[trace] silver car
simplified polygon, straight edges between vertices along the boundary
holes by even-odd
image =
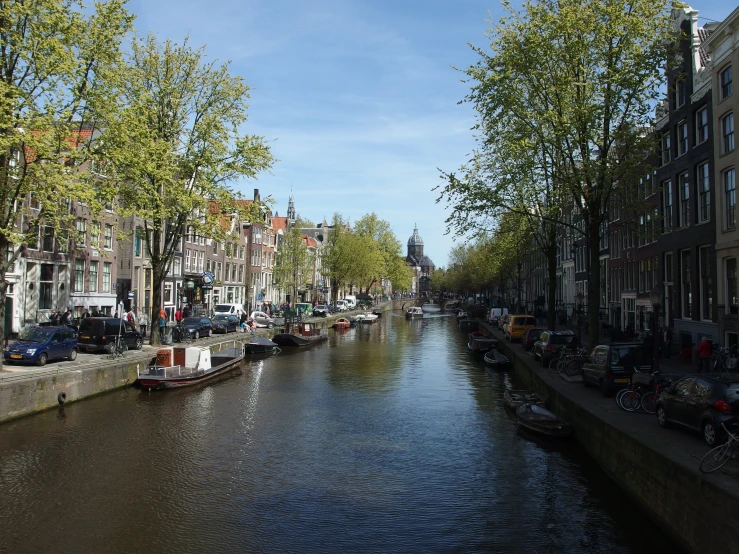
[[[272,329],[275,325],[275,320],[265,313],[260,311],[255,311],[251,313],[250,317],[255,323],[257,327],[266,327]]]

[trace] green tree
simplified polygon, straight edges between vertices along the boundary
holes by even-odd
[[[293,303],[297,301],[297,295],[299,288],[305,284],[304,279],[309,266],[310,257],[307,250],[303,236],[297,227],[293,227],[285,233],[277,249],[273,274],[280,287],[291,293]]]
[[[367,273],[365,290],[369,289],[373,282],[388,279],[392,281],[391,272],[396,279],[403,281],[407,277],[400,269],[398,258],[402,259],[402,247],[400,242],[392,231],[389,223],[379,218],[374,212],[364,216],[355,223],[354,230],[357,235],[370,238],[375,244],[380,255],[377,265],[373,265],[371,270]],[[408,282],[406,286],[410,284],[410,272],[407,273]]]
[[[56,229],[60,245],[68,246],[67,232],[72,218],[67,200],[85,202],[93,214],[101,210],[97,187],[91,185],[91,175],[86,169],[96,158],[93,142],[85,137],[96,137],[96,118],[105,111],[107,94],[100,79],[102,71],[120,62],[120,42],[130,30],[133,18],[125,8],[125,1],[117,0],[96,3],[94,10],[87,10],[80,2],[73,0],[9,1],[0,2],[0,172],[0,336],[5,336],[4,313],[8,282],[6,275],[27,245],[38,242],[40,227],[49,226]]]
[[[335,213],[332,220],[331,229],[325,234],[322,255],[322,271],[325,278],[330,280],[332,289],[332,301],[337,301],[339,290],[349,283],[354,257],[349,243],[351,232],[348,228],[348,224],[341,214]]]
[[[122,71],[110,74],[111,87],[117,91],[119,110],[105,122],[107,127],[104,152],[115,168],[115,185],[119,190],[121,216],[136,214],[145,220],[146,246],[151,261],[153,278],[152,327],[158,325],[163,280],[186,227],[191,225],[197,234],[219,239],[224,232],[221,221],[224,216],[235,214],[242,219],[253,222],[262,220],[266,208],[261,202],[239,203],[228,183],[239,178],[255,178],[258,173],[271,167],[273,160],[270,150],[261,137],[242,133],[240,129],[247,120],[249,88],[242,78],[229,75],[229,63],[206,62],[204,49],[192,49],[186,41],[181,45],[168,41],[160,43],[152,35],[133,41],[128,62]]]

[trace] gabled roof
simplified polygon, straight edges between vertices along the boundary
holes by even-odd
[[[276,216],[272,218],[272,226],[276,233],[280,231],[280,230],[285,231],[287,227],[287,217],[278,217]]]

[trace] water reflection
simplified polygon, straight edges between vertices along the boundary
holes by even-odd
[[[640,553],[665,551],[664,537],[586,457],[576,443],[554,443],[521,434],[502,401],[502,391],[513,382],[511,374],[487,370],[480,359],[467,354],[465,333],[460,333],[453,318],[436,317],[410,321],[385,313],[381,322],[330,334],[329,342],[247,362],[229,378],[204,387],[156,394],[127,389],[7,424],[0,435],[0,525],[0,549],[15,552],[50,550],[125,552],[132,551],[399,552],[465,551],[573,553]]]

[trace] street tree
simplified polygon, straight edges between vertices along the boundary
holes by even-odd
[[[332,301],[337,301],[339,290],[349,283],[355,254],[351,251],[350,238],[351,232],[346,221],[341,214],[337,212],[333,216],[331,228],[326,234],[324,240],[321,265],[324,278],[330,280],[332,287]]]
[[[305,279],[309,266],[310,257],[308,253],[304,238],[299,228],[293,227],[287,230],[280,243],[276,253],[273,274],[280,287],[292,294],[292,302],[296,302],[298,290],[305,284]]]
[[[376,245],[381,257],[381,261],[376,267],[376,273],[368,275],[365,290],[369,289],[373,282],[380,282],[384,279],[391,279],[391,273],[395,274],[394,277],[402,281],[406,280],[406,275],[401,269],[402,247],[400,242],[392,231],[390,224],[386,221],[381,219],[374,213],[369,213],[354,223],[354,232],[360,236],[369,237]],[[410,272],[407,273],[408,286],[410,282]]]
[[[44,227],[55,229],[58,246],[65,251],[69,246],[68,232],[72,219],[70,203],[86,203],[93,214],[102,212],[102,204],[94,180],[86,169],[97,159],[92,139],[97,133],[97,119],[106,106],[107,93],[100,78],[101,72],[119,63],[121,42],[131,28],[133,17],[125,8],[125,0],[97,2],[93,11],[74,0],[11,1],[0,2],[0,160],[0,336],[5,336],[5,302],[9,282],[7,275],[28,246],[37,242]]]
[[[119,108],[105,122],[104,154],[114,169],[112,182],[118,188],[121,216],[137,215],[144,221],[145,247],[151,260],[153,297],[151,318],[153,329],[158,325],[163,282],[185,229],[190,226],[196,234],[220,240],[225,232],[221,219],[233,216],[248,222],[262,222],[266,208],[261,201],[240,202],[230,183],[238,179],[254,178],[261,172],[270,168],[273,162],[270,150],[262,137],[243,133],[241,129],[247,120],[249,88],[242,78],[229,74],[229,64],[207,61],[204,48],[194,49],[188,43],[160,42],[152,35],[133,40],[126,66],[108,76]],[[159,338],[153,333],[153,342]]]
[[[661,95],[661,71],[667,62],[675,37],[670,18],[671,1],[659,0],[543,0],[526,3],[519,12],[506,3],[507,14],[490,33],[490,51],[476,48],[481,60],[466,71],[473,91],[468,98],[487,125],[497,118],[496,126],[478,125],[477,129],[484,140],[491,139],[490,133],[502,126],[529,129],[533,149],[543,149],[556,198],[566,195],[584,224],[582,229],[589,251],[588,307],[590,342],[597,342],[600,285],[599,240],[607,221],[610,202],[617,193],[625,200],[633,197],[618,188],[637,181],[645,159],[654,149],[653,135],[649,132],[654,106]],[[492,159],[497,172],[512,158]]]

